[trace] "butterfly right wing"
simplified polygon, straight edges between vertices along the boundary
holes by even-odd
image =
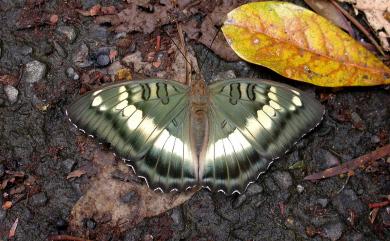
[[[324,109],[318,101],[299,90],[292,87],[275,82],[249,79],[233,79],[214,83],[209,86],[210,98],[208,143],[200,159],[199,175],[202,181],[202,185],[206,186],[213,190],[221,190],[228,193],[244,191],[250,182],[255,180],[259,173],[266,171],[272,161],[284,153],[297,141],[320,122],[324,113]]]
[[[96,91],[88,93],[71,104],[67,111],[69,117],[74,124],[85,132],[111,145],[117,154],[126,160],[134,168],[138,175],[145,178],[152,188],[160,188],[164,190],[181,189],[191,186],[196,182],[197,166],[197,160],[193,158],[193,154],[190,147],[189,129],[188,88],[181,84],[173,81],[155,80],[148,80],[144,81],[131,81],[112,85]]]

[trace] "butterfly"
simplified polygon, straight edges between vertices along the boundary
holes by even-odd
[[[208,85],[202,80],[195,80],[189,86],[172,80],[154,79],[116,83],[88,93],[80,97],[69,106],[67,114],[72,123],[83,131],[97,138],[102,142],[109,143],[116,153],[128,163],[139,177],[143,178],[150,187],[162,191],[180,191],[196,186],[204,187],[212,191],[221,191],[227,193],[241,193],[265,171],[273,160],[277,158],[285,152],[306,133],[315,127],[322,119],[324,108],[318,101],[300,90],[277,82],[255,79],[238,78],[218,81]]]

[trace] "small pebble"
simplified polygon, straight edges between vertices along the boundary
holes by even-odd
[[[62,164],[62,165],[64,169],[65,173],[70,173],[73,169],[76,163],[76,161],[72,159],[67,159],[63,161]]]
[[[298,193],[302,193],[304,191],[304,187],[303,186],[299,184],[298,186],[297,184],[297,191]]]
[[[82,43],[76,53],[73,57],[73,61],[76,66],[80,68],[84,68],[92,66],[93,62],[90,60],[89,55],[89,50],[88,46],[84,43]]]
[[[279,189],[274,180],[270,177],[266,177],[264,181],[265,186],[267,190],[271,192],[275,192],[279,190]]]
[[[4,90],[8,99],[11,104],[13,104],[17,101],[19,92],[18,91],[16,88],[10,85],[8,85],[4,87]]]
[[[146,234],[144,237],[144,241],[153,241],[154,239],[153,235],[149,234]]]
[[[325,168],[328,168],[336,166],[340,164],[340,162],[338,158],[330,152],[326,150],[324,150],[324,160],[325,160],[324,164],[326,165]]]
[[[41,42],[40,42],[38,46],[38,50],[37,51],[38,55],[45,55],[47,56],[53,53],[54,50],[53,45],[46,40]]]
[[[273,173],[273,175],[274,179],[277,184],[281,189],[286,190],[292,185],[292,179],[291,174],[285,171],[277,171]]]
[[[213,76],[212,77],[212,81],[216,81],[226,79],[231,79],[236,78],[236,75],[234,71],[232,70],[226,70],[228,71],[220,72],[217,74]]]
[[[22,46],[20,50],[21,54],[25,56],[32,54],[33,50],[32,47],[28,46]]]
[[[263,187],[257,184],[257,183],[253,183],[249,185],[246,191],[246,194],[250,196],[256,195],[263,192]]]
[[[175,225],[179,226],[183,226],[183,221],[182,214],[179,209],[176,208],[172,210],[172,214],[170,215]]]
[[[104,67],[110,64],[110,59],[108,55],[104,54],[99,54],[97,58],[97,63],[100,67]]]
[[[235,210],[236,209],[240,207],[244,203],[247,198],[248,197],[244,194],[246,193],[240,195],[233,201],[232,206]]]
[[[377,135],[373,135],[371,138],[371,142],[374,144],[380,143],[380,139]]]
[[[128,49],[129,54],[130,53],[134,53],[135,52],[137,48],[136,47],[136,43],[133,41],[130,45]]]
[[[41,206],[45,205],[48,200],[48,199],[45,193],[43,192],[36,194],[32,196],[30,200],[30,204],[33,206]]]
[[[357,129],[362,130],[366,129],[364,121],[362,119],[356,112],[352,112],[351,114],[351,118],[353,126]]]
[[[40,62],[36,60],[35,60],[26,64],[23,75],[23,80],[28,83],[32,84],[37,82],[44,78],[46,71],[47,68],[45,64]]]
[[[0,164],[0,179],[5,173],[5,169],[3,164]]]
[[[88,229],[92,229],[91,230],[96,228],[96,224],[95,220],[91,219],[87,219],[86,222],[86,226]]]
[[[0,209],[0,222],[4,221],[5,220],[7,211],[1,208]]]
[[[64,230],[66,229],[68,225],[67,221],[62,218],[58,218],[55,224],[57,229],[60,230]]]
[[[119,39],[124,38],[128,35],[127,34],[126,32],[121,32],[117,33],[114,37],[114,39]]]
[[[343,232],[344,226],[342,223],[338,222],[336,223],[334,223],[328,224],[323,227],[322,226],[323,232],[323,236],[330,239],[330,240],[334,241],[339,240]]]
[[[78,80],[80,77],[78,73],[76,72],[74,68],[70,67],[66,69],[66,74],[68,78],[74,80]]]
[[[122,60],[123,64],[129,67],[133,65],[134,65],[134,72],[140,72],[142,68],[142,55],[140,51],[137,51],[133,53],[125,56]]]
[[[350,189],[344,189],[342,192],[332,198],[332,204],[337,210],[337,211],[345,217],[349,217],[350,213],[350,211],[354,211],[358,216],[362,214],[364,212],[365,208],[364,204],[363,203],[356,194],[354,190]]]
[[[77,36],[77,33],[75,28],[71,26],[60,26],[57,28],[57,32],[62,34],[66,36],[70,43],[72,43],[76,40]]]
[[[325,208],[328,204],[329,203],[329,199],[323,198],[319,198],[317,201],[317,203],[321,205],[321,207]]]
[[[53,43],[54,48],[60,57],[65,58],[67,57],[67,53],[63,47],[56,41],[51,42]]]

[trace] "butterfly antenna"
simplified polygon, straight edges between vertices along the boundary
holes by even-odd
[[[217,32],[213,38],[211,43],[208,49],[207,50],[206,54],[202,62],[200,67],[200,71],[201,71],[203,66],[207,59],[209,53],[212,46],[214,42],[220,31],[220,28],[218,28]]]
[[[176,46],[179,51],[183,56],[184,57],[186,62],[191,65],[190,61],[188,60],[186,56],[182,51],[180,47],[178,45],[168,33],[164,30],[162,31],[168,36],[172,43]]]

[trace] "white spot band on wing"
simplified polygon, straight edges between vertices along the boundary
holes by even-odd
[[[100,96],[96,96],[93,101],[92,104],[93,107],[99,106],[103,101],[103,98]]]

